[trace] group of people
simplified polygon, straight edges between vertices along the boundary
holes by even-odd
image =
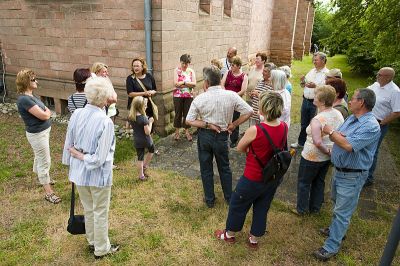
[[[180,57],[180,65],[174,70],[174,83],[173,100],[175,108],[174,139],[180,141],[182,127],[188,142],[194,139],[188,129],[192,126],[198,128],[197,148],[204,194],[204,201],[207,207],[213,208],[215,204],[213,161],[216,160],[224,198],[229,207],[225,229],[215,231],[215,237],[229,243],[235,243],[235,233],[242,230],[247,213],[253,206],[253,219],[247,243],[250,248],[258,248],[258,238],[265,234],[267,214],[276,191],[283,179],[279,178],[267,183],[262,182],[262,168],[260,161],[265,164],[271,159],[274,151],[264,132],[268,133],[271,140],[279,149],[288,149],[287,138],[290,121],[291,97],[290,68],[286,66],[278,68],[275,64],[268,62],[265,54],[257,53],[254,64],[246,74],[242,71],[242,61],[237,55],[237,48],[231,47],[223,61],[212,60],[212,65],[203,69],[203,93],[196,95],[193,89],[197,82],[194,70],[190,68],[191,58],[187,53]],[[340,69],[326,69],[326,55],[319,52],[313,55],[314,68],[301,79],[301,85],[304,89],[301,111],[301,129],[297,143],[290,145],[295,148],[302,148],[298,177],[296,214],[318,213],[324,200],[325,177],[331,161],[335,171],[332,179],[333,219],[330,227],[321,229],[321,233],[328,237],[323,246],[314,252],[315,257],[325,261],[337,253],[357,204],[362,187],[373,184],[373,173],[380,144],[387,131],[387,125],[400,116],[400,89],[393,83],[394,69],[386,67],[379,70],[376,83],[365,89],[358,89],[349,100]],[[115,105],[117,97],[108,75],[108,66],[97,62],[91,69],[77,69],[73,75],[77,92],[68,98],[68,108],[72,114],[67,130],[62,163],[69,166],[69,180],[76,185],[85,213],[86,238],[97,259],[118,251],[119,245],[111,244],[108,235],[108,217],[112,180],[113,159],[115,148],[114,124],[112,118],[116,113]],[[26,68],[17,74],[16,85],[20,95],[17,102],[19,112],[26,125],[26,136],[34,152],[34,170],[45,190],[45,200],[55,204],[62,201],[53,191],[49,170],[51,165],[49,142],[51,112],[33,93],[38,85],[35,72]],[[147,70],[146,62],[139,57],[133,59],[131,65],[132,73],[126,80],[128,99],[128,122],[134,130],[134,146],[137,152],[137,163],[139,179],[144,181],[148,176],[148,168],[155,149],[151,136],[158,111],[153,107],[152,98],[157,92],[155,80]],[[237,147],[238,152],[247,153],[245,170],[236,187],[232,192],[232,174],[229,161],[229,148]],[[250,125],[241,138],[238,129],[247,120]]]

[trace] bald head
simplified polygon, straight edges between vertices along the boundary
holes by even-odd
[[[237,51],[236,47],[230,47],[228,50],[227,55],[228,56],[226,56],[229,62],[231,63],[233,57],[237,55]]]
[[[382,87],[389,83],[394,79],[395,73],[394,69],[390,67],[384,67],[380,69],[377,74],[377,81]]]

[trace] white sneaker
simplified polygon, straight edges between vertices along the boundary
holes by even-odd
[[[292,143],[290,146],[290,147],[295,148],[303,148],[302,144],[301,146],[297,141],[296,143]]]

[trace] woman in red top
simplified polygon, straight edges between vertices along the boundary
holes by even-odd
[[[284,104],[281,96],[275,92],[269,91],[265,91],[260,95],[259,112],[265,117],[265,121],[256,126],[252,126],[246,130],[245,134],[238,144],[237,151],[247,153],[246,162],[244,173],[232,194],[226,224],[226,229],[215,231],[215,236],[219,239],[231,243],[235,243],[235,233],[241,231],[248,211],[253,205],[253,218],[249,237],[247,243],[252,248],[258,248],[257,238],[265,235],[266,225],[266,217],[275,193],[282,179],[272,181],[266,184],[262,180],[262,170],[249,147],[252,146],[254,152],[261,161],[266,164],[273,155],[273,150],[265,135],[259,126],[264,127],[270,136],[273,142],[279,149],[282,143],[286,143],[288,135],[283,133],[287,132],[287,124],[278,120],[282,113]]]
[[[248,79],[247,75],[243,73],[241,69],[242,63],[240,57],[236,56],[232,58],[232,62],[230,70],[224,74],[221,83],[223,87],[227,90],[233,91],[242,97],[246,91],[248,83]],[[237,145],[237,142],[239,138],[239,127],[236,127],[230,136],[230,140],[231,142],[230,147],[233,148]],[[240,113],[235,111],[234,112],[232,122],[236,121],[240,117]]]

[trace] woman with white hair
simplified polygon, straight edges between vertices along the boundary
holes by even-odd
[[[290,81],[289,80],[291,77],[291,68],[289,66],[285,65],[286,66],[281,66],[279,69],[285,72],[287,79],[286,88],[289,92],[290,94],[292,91],[292,85]]]
[[[284,71],[280,70],[272,70],[271,73],[271,78],[270,78],[273,91],[281,95],[282,99],[283,97],[284,105],[282,114],[279,120],[285,122],[290,128],[290,118],[291,100],[291,96],[287,89],[286,88],[287,79],[286,74]]]
[[[119,246],[110,244],[108,236],[108,216],[110,200],[112,180],[112,171],[113,159],[115,148],[115,139],[113,122],[105,113],[103,109],[114,93],[113,86],[109,80],[101,77],[95,77],[86,82],[85,91],[88,104],[83,108],[78,109],[72,114],[67,131],[63,154],[62,163],[69,166],[69,180],[76,184],[80,199],[84,208],[86,236],[89,243],[89,248],[94,251],[95,258],[100,258],[118,251]]]

